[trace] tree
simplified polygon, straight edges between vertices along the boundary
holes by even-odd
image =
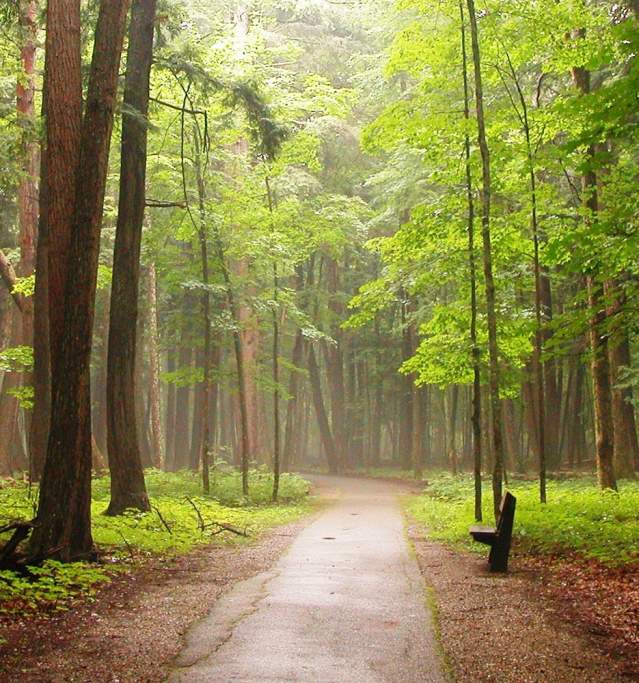
[[[114,261],[110,313],[107,380],[107,438],[111,484],[111,499],[107,512],[113,515],[120,514],[130,507],[145,511],[150,509],[145,484],[137,433],[135,404],[136,400],[135,370],[140,268],[140,255],[145,208],[149,96],[156,8],[156,0],[134,0],[132,7],[123,106],[121,163],[118,218],[114,251]]]
[[[47,37],[45,65],[45,85],[47,121],[47,226],[49,238],[49,304],[52,371],[52,401],[49,443],[41,486],[36,524],[31,539],[31,555],[37,558],[54,557],[64,560],[86,557],[93,553],[90,519],[91,472],[92,452],[90,400],[90,357],[100,234],[109,150],[116,100],[118,73],[128,9],[127,0],[103,0],[100,5],[84,116],[82,116],[80,44],[80,4],[69,0],[51,0],[47,9]]]
[[[481,153],[482,165],[482,230],[484,273],[487,311],[489,359],[489,380],[493,449],[493,501],[496,518],[498,516],[502,493],[503,469],[503,452],[501,419],[499,353],[497,338],[496,298],[493,274],[491,235],[490,229],[491,209],[491,181],[490,152],[487,139],[484,106],[480,42],[474,0],[467,0],[471,37],[475,84],[476,113],[478,133],[478,141]]]

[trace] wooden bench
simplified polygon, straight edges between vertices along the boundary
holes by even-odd
[[[491,546],[489,561],[491,572],[506,572],[508,568],[508,562],[512,536],[516,504],[516,499],[511,493],[507,493],[503,496],[500,506],[500,513],[496,528],[478,525],[470,527],[470,534],[475,541]]]

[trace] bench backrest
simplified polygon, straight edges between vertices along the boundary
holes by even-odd
[[[503,497],[500,506],[500,513],[497,525],[497,535],[501,537],[502,536],[510,537],[512,534],[516,504],[516,498],[511,493],[507,492]]]

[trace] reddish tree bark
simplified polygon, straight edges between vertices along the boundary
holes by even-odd
[[[118,515],[128,508],[136,508],[145,511],[150,509],[145,483],[136,423],[136,400],[140,400],[135,381],[135,370],[140,270],[140,253],[145,207],[149,94],[156,9],[156,0],[133,0],[131,16],[122,120],[122,138],[119,203],[114,255],[107,380],[108,457],[111,476],[111,498],[107,514]]]
[[[50,438],[40,492],[37,522],[31,540],[31,552],[36,558],[51,557],[70,560],[93,554],[90,518],[92,449],[90,383],[91,337],[94,317],[100,234],[110,144],[116,100],[119,67],[128,9],[127,0],[102,0],[98,17],[84,120],[75,109],[81,102],[81,91],[75,89],[81,82],[80,59],[80,16],[78,2],[50,0],[48,7],[47,58],[45,69],[47,104],[48,173],[61,185],[60,171],[66,171],[66,183],[71,177],[77,180],[71,190],[62,189],[65,202],[59,206],[51,181],[48,188],[49,268],[52,364],[52,405]],[[66,247],[64,269],[57,260],[61,244]],[[54,294],[61,295],[61,301],[53,302]],[[81,124],[81,136],[76,135],[77,124]],[[54,150],[61,152],[60,160]]]

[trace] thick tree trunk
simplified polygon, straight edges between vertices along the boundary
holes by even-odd
[[[140,253],[145,207],[145,200],[149,89],[156,9],[156,0],[133,0],[124,91],[119,202],[114,254],[107,383],[108,447],[111,476],[111,498],[107,514],[118,515],[128,508],[136,508],[145,511],[150,509],[146,488],[136,425],[136,404],[138,388],[135,383],[136,341],[140,270]]]
[[[78,2],[50,0],[48,5],[47,58],[45,67],[48,157],[48,197],[50,320],[52,358],[52,397],[51,430],[47,455],[40,491],[37,524],[31,537],[31,553],[38,558],[52,556],[66,561],[93,554],[90,519],[92,450],[90,382],[90,361],[100,236],[109,152],[116,100],[119,68],[128,8],[127,0],[102,0],[98,18],[84,119],[81,123],[80,19]],[[55,185],[62,191],[63,204],[55,194]],[[66,258],[58,262],[61,245]]]

